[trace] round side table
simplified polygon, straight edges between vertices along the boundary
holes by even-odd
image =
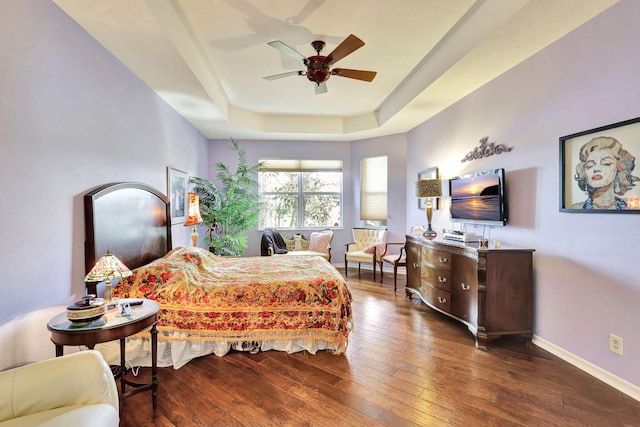
[[[141,305],[132,306],[131,315],[126,316],[122,314],[120,305],[108,311],[105,315],[91,323],[81,326],[68,320],[65,312],[61,313],[53,318],[48,322],[47,327],[51,334],[51,341],[55,344],[56,352],[56,357],[63,355],[63,346],[83,345],[92,350],[96,344],[116,340],[120,340],[120,366],[114,370],[114,377],[120,380],[122,399],[142,391],[151,390],[153,410],[156,410],[157,392],[157,330],[156,325],[159,308],[158,302],[144,298]],[[125,348],[126,338],[142,331],[150,327],[151,345],[152,382],[146,384],[136,383],[125,378],[126,369],[125,364]],[[132,391],[126,392],[126,386],[134,387]],[[127,303],[127,299],[122,299],[118,304]]]

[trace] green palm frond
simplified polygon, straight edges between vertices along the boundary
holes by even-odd
[[[205,243],[214,248],[214,252],[219,255],[242,255],[246,249],[248,241],[246,232],[257,227],[260,206],[258,188],[258,172],[261,164],[248,165],[246,150],[240,148],[237,141],[232,138],[232,150],[237,152],[238,165],[235,173],[226,165],[220,162],[214,164],[217,171],[216,177],[223,187],[223,191],[219,190],[213,182],[202,178],[192,177],[189,181],[195,185],[193,189],[200,197],[201,214],[203,221],[209,228],[209,234],[205,239]]]

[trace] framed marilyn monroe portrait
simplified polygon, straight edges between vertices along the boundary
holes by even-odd
[[[640,175],[635,167],[635,161],[640,152],[640,117],[629,120],[561,137],[560,138],[560,211],[578,213],[640,213]]]

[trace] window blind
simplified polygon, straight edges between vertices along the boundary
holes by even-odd
[[[318,159],[314,160],[288,159],[260,159],[261,164],[260,171],[300,172],[311,171],[342,171],[342,160],[322,160]]]
[[[387,221],[387,156],[378,156],[361,158],[361,192],[360,215],[361,220],[368,220]]]

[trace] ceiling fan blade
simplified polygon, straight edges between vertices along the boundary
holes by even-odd
[[[277,41],[272,41],[267,43],[267,44],[296,59],[306,62],[306,57],[291,47],[280,41],[276,40]]]
[[[351,33],[347,38],[340,43],[327,57],[330,63],[334,63],[345,57],[366,44],[363,41]]]
[[[303,75],[304,71],[290,71],[292,72],[287,72],[263,77],[263,79],[268,80],[273,80],[294,75]]]
[[[350,69],[334,68],[331,72],[332,75],[334,75],[365,81],[371,82],[376,76],[377,72],[372,71],[354,70]]]
[[[328,92],[326,82],[323,82],[315,86],[315,95],[318,95],[323,94]]]

